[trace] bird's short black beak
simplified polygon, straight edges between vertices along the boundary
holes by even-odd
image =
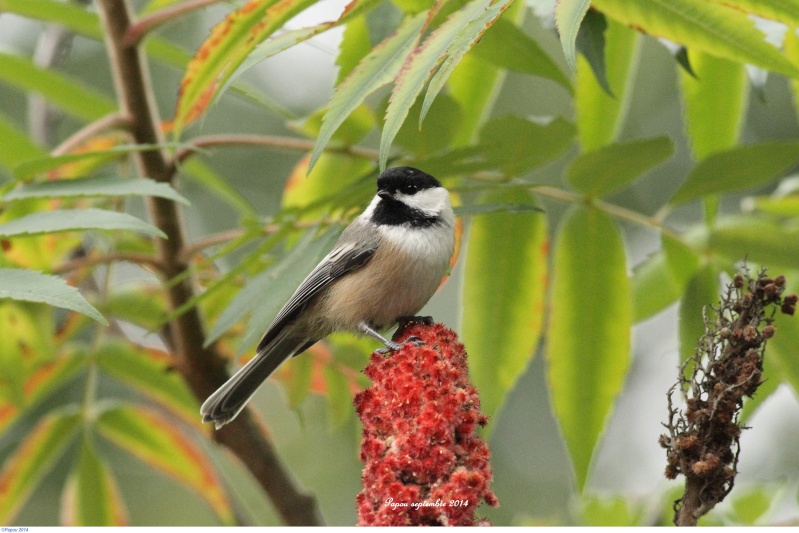
[[[390,199],[392,198],[392,194],[388,190],[382,189],[377,191],[377,196],[378,196],[383,199]]]

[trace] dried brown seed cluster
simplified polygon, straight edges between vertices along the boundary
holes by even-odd
[[[667,452],[666,478],[675,479],[680,473],[686,477],[685,495],[675,503],[675,524],[691,525],[724,498],[732,488],[737,470],[739,439],[742,429],[738,419],[744,396],[752,396],[762,381],[763,357],[766,341],[774,335],[776,329],[772,324],[776,308],[789,315],[795,314],[797,295],[781,296],[785,289],[785,276],[767,277],[764,269],[754,278],[747,272],[736,275],[728,286],[718,308],[713,308],[712,316],[705,316],[705,333],[700,340],[695,354],[683,364],[678,381],[668,393],[669,419],[667,424],[668,434],[661,435],[660,444]],[[684,393],[686,406],[684,411],[674,407],[672,396],[677,387]]]

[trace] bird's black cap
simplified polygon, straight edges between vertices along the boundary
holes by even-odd
[[[434,177],[420,170],[410,167],[393,167],[387,169],[380,174],[377,181],[377,187],[378,191],[384,191],[392,193],[396,191],[402,192],[406,194],[412,194],[420,190],[428,189],[441,186],[441,183]]]

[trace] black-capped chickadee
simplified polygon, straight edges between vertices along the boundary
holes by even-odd
[[[333,249],[309,274],[282,308],[258,344],[256,355],[203,403],[201,410],[204,423],[213,421],[217,429],[235,418],[260,385],[288,358],[299,354],[334,331],[349,331],[372,336],[393,351],[402,345],[385,338],[379,332],[420,311],[435,292],[447,270],[454,250],[454,216],[448,192],[434,177],[408,166],[386,169],[377,179],[377,193],[367,208],[343,232]]]

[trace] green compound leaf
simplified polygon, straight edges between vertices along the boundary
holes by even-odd
[[[547,338],[548,377],[554,411],[561,428],[575,471],[578,490],[584,489],[594,454],[616,398],[621,391],[630,361],[630,334],[633,312],[630,284],[627,274],[624,248],[618,228],[608,216],[596,209],[578,208],[571,211],[561,225],[554,248],[553,277],[550,304],[551,308]]]

